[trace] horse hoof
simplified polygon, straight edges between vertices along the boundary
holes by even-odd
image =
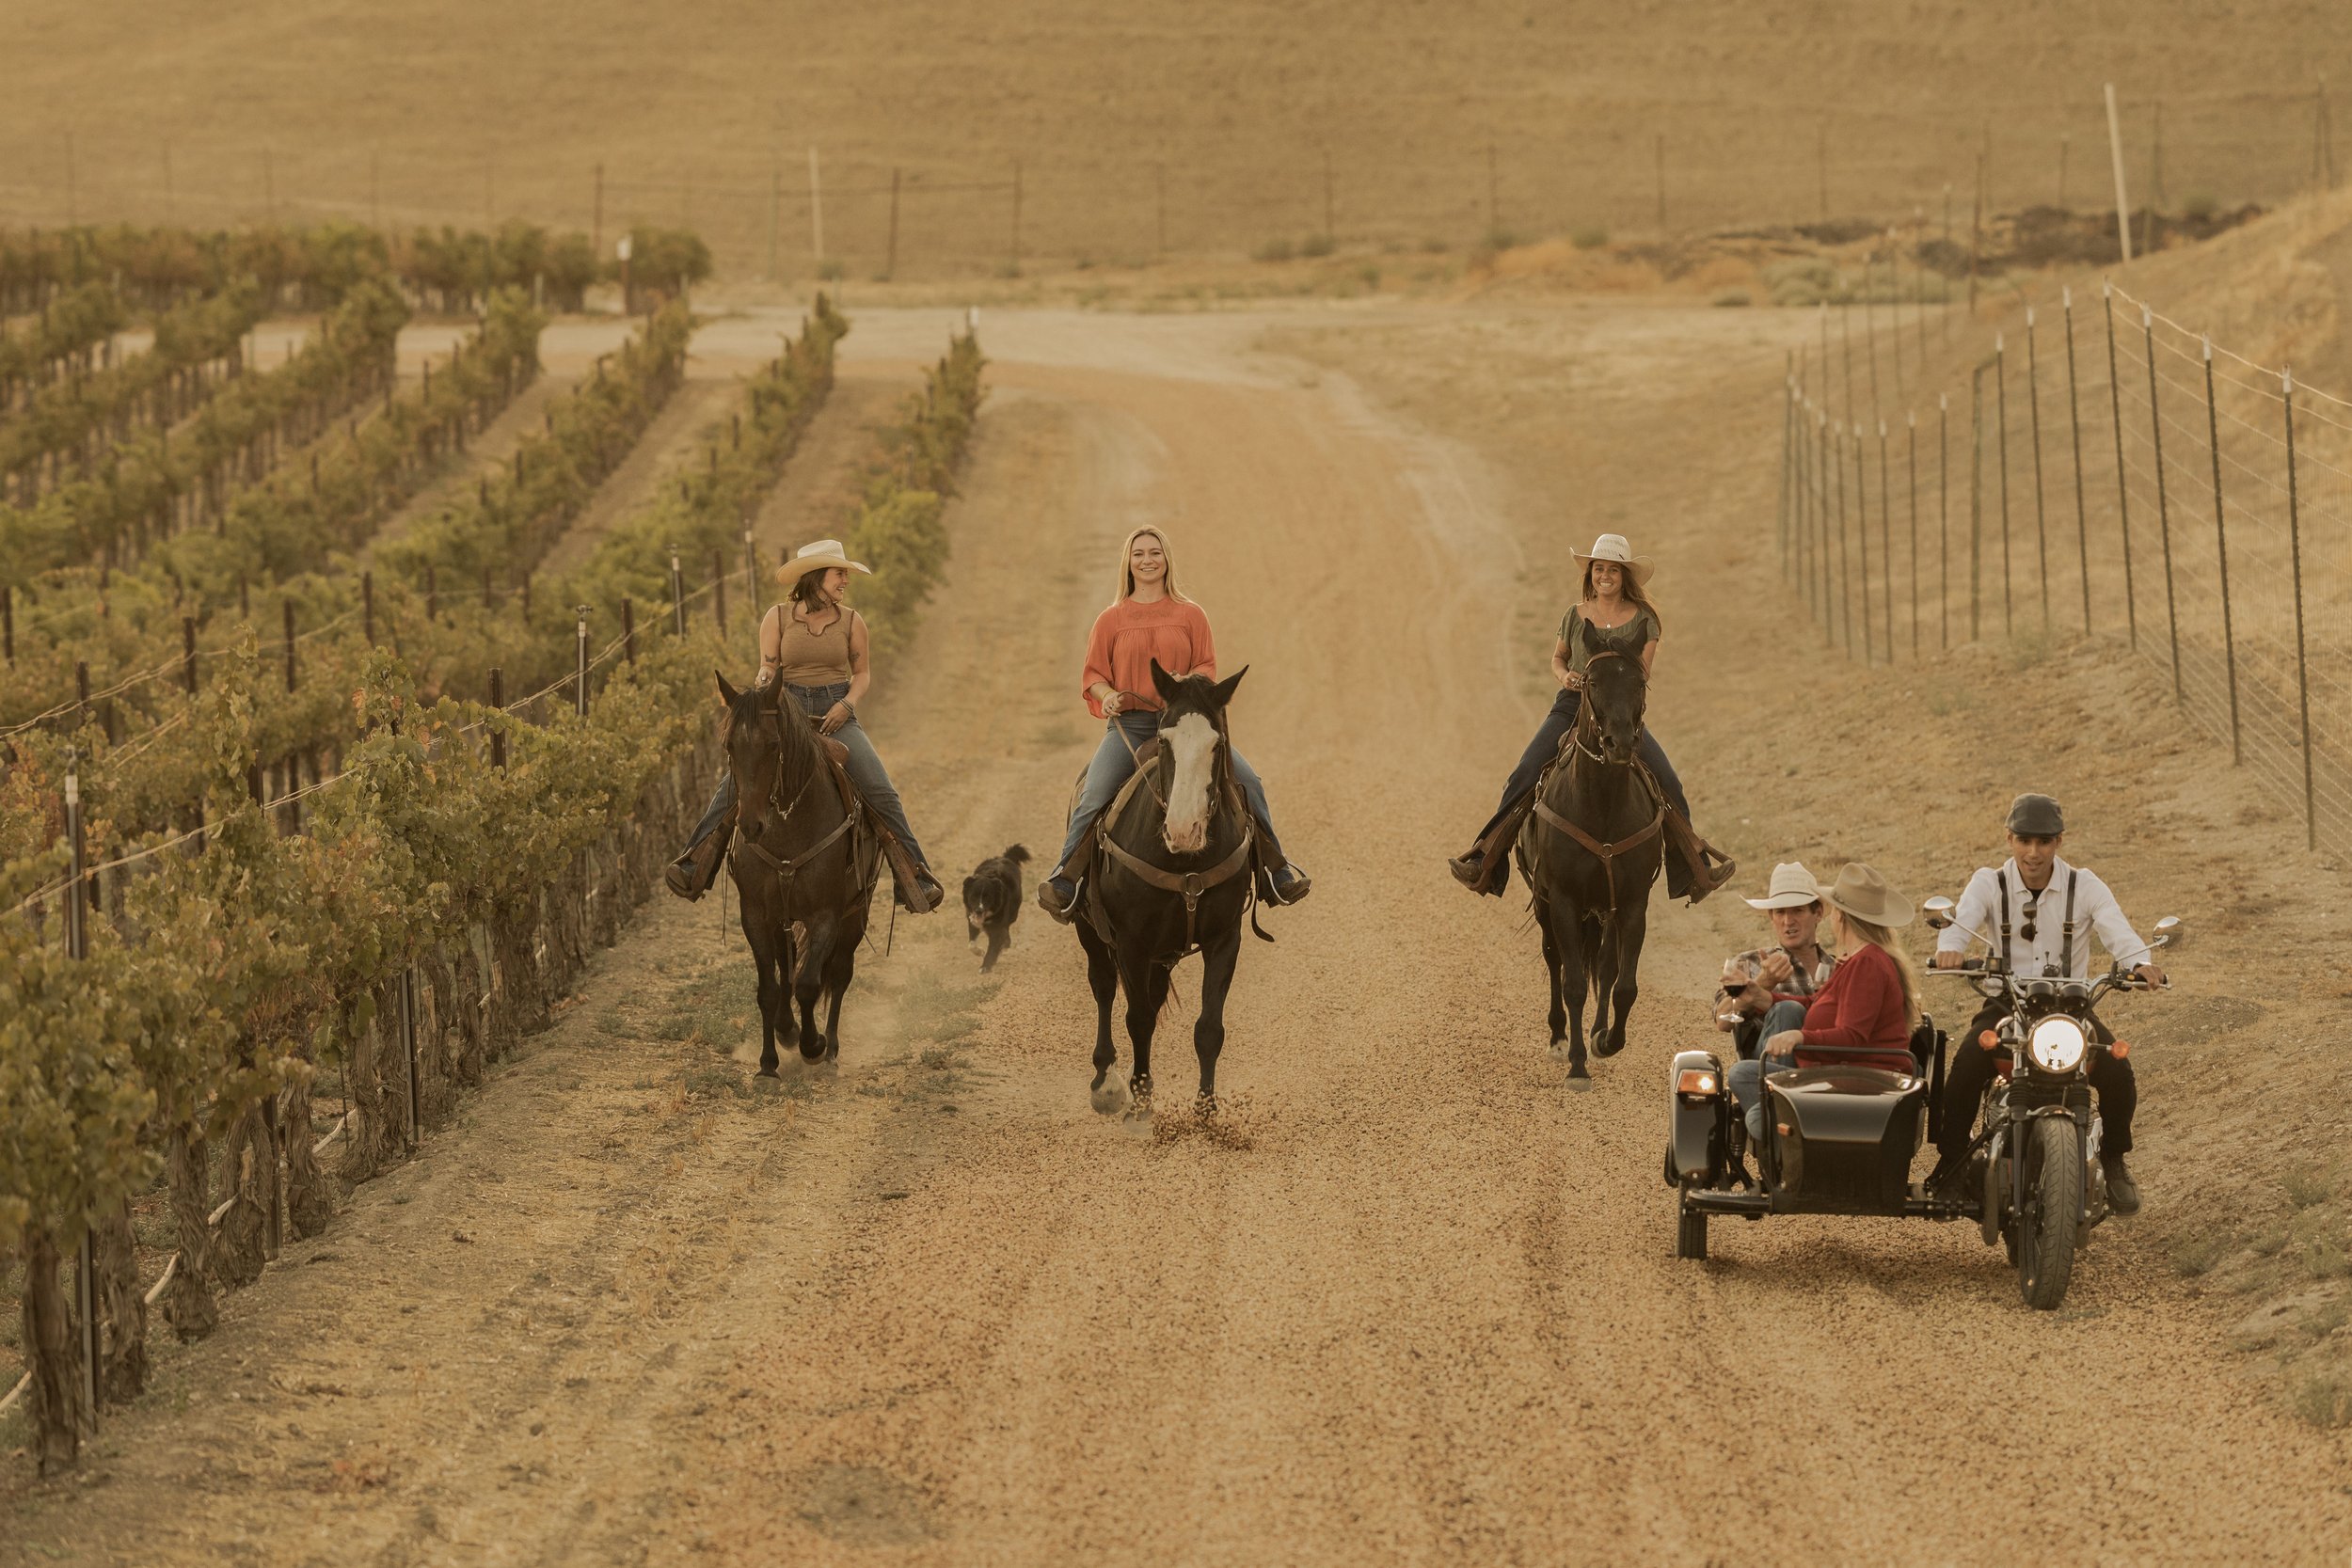
[[[781,1077],[776,1065],[772,1063],[764,1063],[757,1070],[756,1076],[764,1078],[774,1079]]]
[[[1202,1092],[1197,1097],[1194,1109],[1197,1117],[1203,1119],[1214,1118],[1217,1111],[1217,1101],[1214,1092]]]
[[[1594,1054],[1604,1058],[1613,1056],[1622,1050],[1625,1042],[1621,1032],[1610,1031],[1597,1037],[1592,1047]]]
[[[1572,1069],[1565,1086],[1570,1091],[1581,1094],[1590,1092],[1595,1085],[1589,1074],[1580,1069]]]
[[[1551,1059],[1558,1061],[1568,1060],[1570,1053],[1566,1040],[1555,1038],[1549,1043],[1549,1053]]]
[[[1122,1086],[1113,1083],[1098,1082],[1089,1092],[1092,1110],[1101,1115],[1107,1116],[1119,1113],[1126,1103],[1127,1096]]]

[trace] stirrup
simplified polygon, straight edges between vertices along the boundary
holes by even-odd
[[[1057,875],[1042,879],[1039,884],[1036,901],[1048,916],[1062,925],[1072,924],[1075,919],[1084,892],[1083,879],[1061,877]],[[1056,906],[1053,885],[1057,879],[1069,881],[1073,890],[1066,905]]]

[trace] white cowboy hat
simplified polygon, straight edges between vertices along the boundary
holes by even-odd
[[[870,567],[846,559],[841,541],[827,539],[815,542],[802,547],[775,572],[775,579],[779,585],[789,586],[811,571],[839,568],[871,576]]]
[[[1744,899],[1750,907],[1764,911],[1795,909],[1819,901],[1823,895],[1814,877],[1802,863],[1782,863],[1774,866],[1765,897]]]
[[[1896,892],[1875,869],[1862,863],[1848,863],[1841,870],[1836,883],[1822,894],[1826,902],[1850,916],[1882,927],[1896,928],[1908,925],[1915,913],[1914,906]]]
[[[1633,555],[1626,536],[1614,533],[1599,534],[1590,553],[1571,551],[1581,572],[1594,561],[1615,562],[1627,568],[1636,587],[1644,586],[1655,571],[1655,564],[1649,557]]]

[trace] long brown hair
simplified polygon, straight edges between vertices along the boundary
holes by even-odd
[[[1134,595],[1135,587],[1130,558],[1135,542],[1148,535],[1160,543],[1168,565],[1162,585],[1167,597],[1173,601],[1189,603],[1177,588],[1172,550],[1163,531],[1154,525],[1134,529],[1122,543],[1119,553],[1118,586],[1113,602],[1114,606],[1125,602]]]
[[[1895,964],[1903,999],[1906,1025],[1915,1027],[1921,1018],[1917,998],[1917,977],[1910,958],[1897,943],[1891,928],[1860,919],[1841,909],[1836,911],[1847,930],[1856,939],[1885,951]]]
[[[1621,579],[1620,596],[1649,614],[1662,630],[1662,617],[1639,583],[1631,566],[1626,562],[1610,562],[1619,567]],[[1590,602],[1596,595],[1592,578],[1593,568],[1597,558],[1586,558],[1581,587],[1581,602]]]

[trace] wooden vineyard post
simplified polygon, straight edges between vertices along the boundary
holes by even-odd
[[[374,642],[374,611],[372,571],[362,573],[361,593],[363,637],[372,647]]]
[[[2076,360],[2072,326],[2071,287],[2062,289],[2062,306],[2067,361],[2070,423],[2078,530],[2078,546],[2084,633],[2088,637],[2092,629],[2091,604],[2087,538],[2087,513],[2082,461],[2081,429]]]
[[[746,576],[745,593],[747,612],[755,612],[757,608],[757,563],[753,531],[747,527],[741,534]]]
[[[2120,400],[2119,359],[2112,302],[2112,281],[2103,281],[2103,305],[2106,321],[2110,378],[2111,420],[2114,435],[2119,497],[2119,507],[2126,595],[2128,641],[2137,650],[2137,612],[2129,518],[2127,471],[2125,467]]]
[[[634,659],[634,626],[632,599],[625,595],[621,600],[623,637],[623,649],[625,659],[633,669]]]
[[[503,772],[506,766],[506,746],[503,729],[496,722],[490,726],[489,741],[491,764],[495,769]],[[488,673],[488,705],[502,715],[505,702],[502,667],[493,666]]]
[[[2037,557],[2045,638],[2052,629],[2043,479],[2038,389],[2038,353],[2035,328],[2037,312],[2029,306],[2026,313],[2028,365],[2029,428],[2032,447],[2037,533]]]
[[[2298,716],[2307,829],[2307,847],[2316,849],[2316,829],[2312,744],[2308,692],[2308,676],[2299,531],[2299,496],[2296,455],[2292,372],[2281,372],[2286,439],[2291,559],[2295,606]]]
[[[2153,459],[2159,512],[2160,535],[2165,573],[2167,610],[2173,684],[2177,704],[2185,700],[2178,639],[2175,584],[2169,531],[2169,499],[2164,466],[2161,416],[2157,389],[2158,377],[2153,354],[2152,309],[2142,305],[2143,329],[2149,378]]]
[[[289,596],[281,601],[283,630],[284,665],[286,690],[291,694],[297,690],[297,676],[295,644],[295,610],[292,600]]]
[[[2218,585],[2222,613],[2233,767],[2242,764],[2242,734],[2231,599],[2224,498],[2218,436],[2212,341],[2208,333],[2202,340],[2203,367],[2209,422],[2209,435],[2219,573]]]
[[[576,715],[584,719],[588,711],[588,621],[590,607],[584,603],[576,607],[577,621],[576,641]]]
[[[95,1435],[100,1400],[100,1339],[98,1321],[98,1278],[94,1231],[86,1215],[78,1249],[75,1286],[75,1310],[79,1342],[78,1395],[88,1433]],[[65,899],[67,954],[78,962],[88,957],[89,886],[85,825],[78,786],[78,749],[69,748],[63,787],[65,828],[70,848],[72,874]],[[27,1345],[27,1361],[38,1348]],[[72,1447],[78,1452],[78,1436]]]
[[[419,1052],[416,1017],[415,969],[412,963],[401,975],[400,1021],[406,1064],[407,1108],[407,1143],[410,1149],[417,1148],[420,1141],[421,1095],[419,1078]]]
[[[726,578],[723,557],[720,552],[714,550],[711,562],[714,619],[720,637],[723,641],[727,634]]]
[[[6,584],[0,584],[0,656],[4,656],[6,664],[11,668],[14,664],[13,605],[12,587]]]
[[[673,596],[674,633],[681,638],[685,635],[687,623],[679,556],[675,546],[672,545],[669,549],[671,592]]]
[[[195,617],[183,617],[182,623],[183,652],[183,668],[184,688],[191,699],[197,694],[199,687],[197,661],[197,634]]]

